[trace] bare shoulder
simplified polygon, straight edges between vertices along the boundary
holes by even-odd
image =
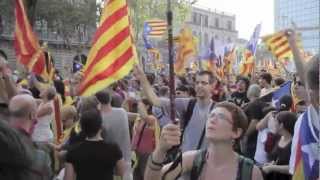
[[[252,172],[252,178],[250,179],[255,180],[263,180],[263,177],[261,172],[259,168],[258,167],[254,165]]]
[[[188,151],[184,153],[183,154],[183,170],[184,172],[188,172],[191,171],[194,160],[196,156],[200,151],[196,151],[197,150],[193,151]]]

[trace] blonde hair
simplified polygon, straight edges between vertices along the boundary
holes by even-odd
[[[75,107],[70,105],[66,106],[64,106],[61,110],[61,118],[64,119],[72,119],[76,120],[77,118],[77,112]]]

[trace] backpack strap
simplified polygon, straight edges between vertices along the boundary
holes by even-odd
[[[237,180],[250,180],[252,177],[252,171],[254,166],[254,162],[250,159],[244,157],[240,155],[239,158],[240,158],[239,161],[239,166],[238,171]]]
[[[197,149],[200,149],[203,141],[206,129],[206,127],[204,127],[202,131],[200,139],[197,146]],[[209,109],[209,111],[210,113],[213,108],[214,108],[215,104],[213,101]]]
[[[139,138],[137,143],[136,148],[139,148],[142,138],[144,131],[147,125],[147,124],[145,121],[142,127],[141,131],[139,135]]]
[[[182,134],[181,138],[183,138],[184,132],[189,123],[193,113],[193,110],[195,106],[197,100],[195,99],[191,99],[188,103],[187,110],[184,114],[183,120],[184,120],[182,124]]]
[[[195,157],[195,159],[194,159],[191,171],[190,178],[192,180],[197,180],[199,177],[202,171],[204,165],[206,161],[206,159],[207,149],[201,149],[203,150],[199,150]]]

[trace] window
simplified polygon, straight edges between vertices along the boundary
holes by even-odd
[[[227,25],[228,30],[230,30],[231,32],[232,28],[232,23],[233,22],[229,21],[228,20]]]
[[[208,27],[208,16],[206,14],[204,17],[204,26],[207,27]]]
[[[219,19],[217,18],[215,18],[215,27],[218,28],[219,28]]]
[[[193,23],[196,24],[197,24],[197,13],[193,13]]]
[[[208,46],[208,39],[209,41],[208,34],[206,32],[204,35],[204,42],[205,46]]]

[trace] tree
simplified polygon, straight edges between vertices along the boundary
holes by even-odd
[[[143,23],[147,20],[154,19],[152,18],[166,19],[167,5],[167,1],[165,0],[133,0],[129,2],[131,17],[131,19],[133,23],[133,28],[135,32],[135,37],[136,41],[141,40],[139,38],[143,30]],[[191,3],[195,3],[197,1],[189,3],[191,2],[187,0],[172,0],[172,4],[174,16],[173,23],[175,27],[180,27],[184,22],[190,11],[191,6]]]

